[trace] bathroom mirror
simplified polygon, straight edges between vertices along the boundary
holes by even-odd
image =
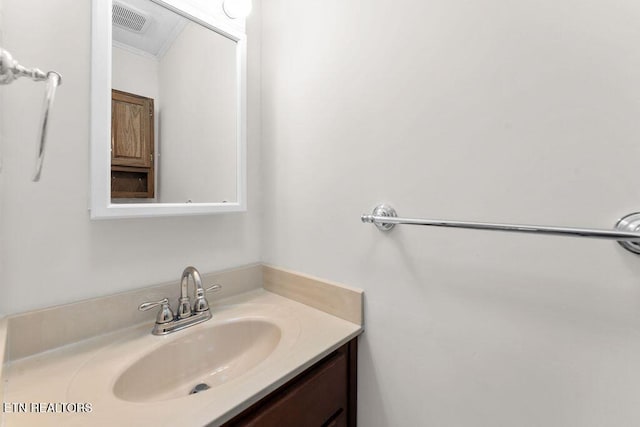
[[[221,1],[187,0],[93,0],[92,55],[91,217],[97,219],[222,213],[246,210],[246,39],[243,24],[224,16]]]

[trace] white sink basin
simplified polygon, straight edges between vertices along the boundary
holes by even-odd
[[[164,336],[151,335],[152,324],[140,325],[104,339],[109,345],[103,346],[81,365],[74,374],[67,390],[67,401],[90,402],[94,405],[93,415],[108,418],[109,411],[117,410],[135,417],[152,412],[169,416],[175,408],[212,404],[219,405],[256,382],[271,377],[273,368],[287,361],[291,350],[297,344],[300,332],[299,320],[291,309],[283,309],[275,304],[259,304],[246,303],[238,305],[215,306],[213,319]],[[193,395],[189,394],[195,387],[206,383],[205,389]]]
[[[180,337],[157,348],[143,356],[125,370],[117,379],[113,387],[113,392],[116,397],[131,402],[146,402],[166,400],[188,396],[191,390],[198,384],[206,384],[206,388],[212,388],[225,383],[247,372],[262,362],[274,351],[282,337],[282,331],[276,324],[262,319],[239,319],[206,328],[182,331]]]

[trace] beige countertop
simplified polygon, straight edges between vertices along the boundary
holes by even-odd
[[[5,427],[24,426],[82,426],[145,425],[162,426],[219,424],[228,420],[362,332],[362,326],[262,289],[258,289],[217,301],[212,307],[214,318],[206,322],[166,336],[151,336],[152,321],[8,362],[4,365],[6,382],[4,393]],[[171,399],[159,397],[154,401],[138,402],[125,401],[115,396],[113,390],[116,379],[137,360],[159,347],[190,333],[195,333],[206,328],[243,318],[264,319],[279,326],[282,334],[278,345],[268,357],[245,373],[222,383],[204,392]],[[60,404],[56,412],[33,412],[35,408],[45,411],[48,403],[71,404],[75,412],[60,412]],[[80,412],[81,405],[89,403],[91,408],[90,412]],[[26,412],[11,412],[21,410],[20,403],[26,404]],[[180,360],[167,360],[166,363],[180,363]]]

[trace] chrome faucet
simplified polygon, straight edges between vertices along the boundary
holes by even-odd
[[[152,331],[153,335],[165,335],[211,319],[212,317],[208,302],[205,297],[205,293],[209,291],[218,291],[223,287],[219,284],[215,284],[207,289],[203,288],[200,274],[195,267],[189,266],[182,273],[180,286],[181,292],[178,304],[177,314],[175,316],[171,309],[167,298],[154,302],[147,302],[142,304],[137,308],[141,311],[145,311],[158,306],[162,306],[156,318],[156,322]],[[194,285],[194,296],[195,300],[192,308],[188,292],[189,277],[193,279]]]

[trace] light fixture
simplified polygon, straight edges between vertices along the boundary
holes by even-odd
[[[229,18],[234,19],[241,18],[245,18],[251,13],[252,7],[252,0],[223,0],[223,9],[225,13]]]

